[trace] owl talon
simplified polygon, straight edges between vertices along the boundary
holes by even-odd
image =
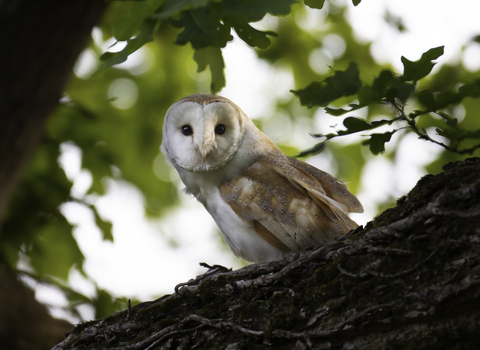
[[[175,293],[179,295],[183,295],[187,292],[193,292],[197,289],[199,284],[211,278],[215,275],[228,272],[233,270],[220,265],[215,265],[211,266],[207,263],[201,262],[200,266],[208,268],[208,271],[203,274],[198,276],[194,279],[192,279],[187,282],[177,284],[174,288]]]

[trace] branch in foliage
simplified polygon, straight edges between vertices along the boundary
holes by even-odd
[[[359,73],[356,65],[352,62],[345,71],[335,71],[334,75],[327,78],[321,82],[314,82],[305,88],[291,91],[300,99],[300,103],[310,108],[316,106],[324,107],[327,113],[334,116],[340,116],[374,104],[385,103],[393,107],[396,117],[389,119],[369,122],[357,117],[348,117],[342,122],[346,129],[328,134],[312,134],[316,138],[325,139],[296,156],[303,156],[319,153],[325,149],[327,142],[333,138],[375,129],[381,126],[394,124],[401,126],[385,133],[373,133],[361,144],[369,146],[372,153],[376,155],[385,151],[385,143],[389,142],[393,134],[399,130],[409,130],[417,134],[419,138],[433,143],[458,154],[472,154],[475,150],[480,149],[480,143],[466,148],[461,148],[460,144],[467,140],[480,140],[480,130],[472,131],[461,128],[458,124],[458,120],[445,112],[446,108],[460,103],[467,97],[476,98],[480,97],[480,78],[460,87],[457,92],[448,91],[440,92],[427,90],[417,91],[417,82],[429,75],[435,65],[434,61],[443,54],[443,46],[431,49],[424,53],[419,60],[414,62],[402,57],[404,68],[403,75],[396,75],[388,70],[382,71],[373,81],[371,85],[363,84],[359,79]],[[417,124],[424,115],[434,114],[440,116],[446,124],[436,128],[437,134],[449,140],[449,144],[435,140]],[[335,109],[327,106],[341,97],[351,97],[357,97],[358,103],[350,104],[348,109],[341,108]],[[404,110],[407,103],[412,98],[416,99],[424,106],[424,110],[416,110],[406,115]]]

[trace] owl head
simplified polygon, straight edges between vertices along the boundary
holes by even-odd
[[[245,114],[239,107],[229,100],[220,96],[204,94],[198,94],[185,97],[172,105],[166,113],[163,129],[162,151],[170,162],[174,165],[189,171],[208,171],[218,169],[230,161],[237,151],[242,141],[245,130]]]

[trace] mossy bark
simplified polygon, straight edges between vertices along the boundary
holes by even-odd
[[[80,325],[53,349],[57,349],[311,349],[480,349],[480,203],[480,158],[448,164],[441,174],[425,176],[408,195],[400,199],[396,207],[386,211],[366,226],[348,234],[325,246],[293,255],[279,261],[248,266],[234,272],[218,266],[211,267],[207,273],[177,287],[175,293],[151,302],[143,303],[104,319]]]

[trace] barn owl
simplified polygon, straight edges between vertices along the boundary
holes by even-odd
[[[162,152],[166,155],[166,159],[174,166],[186,187],[186,192],[193,194],[212,216],[220,230],[225,241],[235,255],[249,262],[265,262],[279,259],[290,253],[301,251],[308,247],[322,245],[358,226],[349,216],[347,212],[363,212],[362,206],[356,197],[350,193],[345,185],[327,173],[299,160],[286,156],[266,135],[261,132],[238,106],[228,99],[220,96],[201,94],[185,97],[172,105],[166,113],[163,128]]]

